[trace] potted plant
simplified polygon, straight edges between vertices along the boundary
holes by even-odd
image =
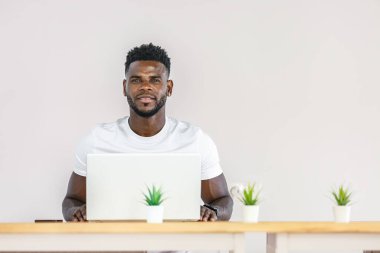
[[[336,204],[333,209],[334,213],[335,221],[338,222],[348,223],[350,220],[351,206],[349,205],[351,202],[351,197],[352,193],[349,188],[350,187],[345,187],[341,185],[337,188],[339,189],[332,190],[332,192],[331,193]]]
[[[162,189],[157,187],[153,184],[151,188],[147,186],[147,193],[143,193],[144,197],[144,201],[147,207],[147,222],[150,223],[162,223],[163,221],[164,207],[165,206],[161,205],[164,200],[163,198],[163,194]]]
[[[251,222],[255,223],[258,222],[259,208],[258,204],[259,202],[259,193],[261,192],[256,189],[256,184],[254,183],[250,184],[250,182],[248,185],[244,187],[242,192],[238,198],[243,204],[243,220],[246,222]]]

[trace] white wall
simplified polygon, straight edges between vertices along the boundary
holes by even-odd
[[[315,221],[332,219],[331,210],[332,203],[327,196],[331,187],[342,182],[350,183],[355,191],[354,220],[380,220],[380,169],[380,85],[380,1],[216,1],[135,0],[131,1],[22,1],[0,0],[0,222],[29,221],[39,218],[61,218],[61,204],[73,163],[73,150],[80,137],[96,123],[112,121],[128,113],[128,105],[121,92],[125,56],[128,50],[143,43],[151,42],[164,46],[172,58],[174,86],[174,94],[168,101],[168,115],[199,125],[211,135],[219,148],[222,165],[229,183],[253,180],[263,184],[263,201],[261,207],[261,219],[266,221],[297,220]],[[264,235],[256,235],[249,243],[248,248],[264,250]],[[233,220],[240,219],[240,205],[236,204]]]

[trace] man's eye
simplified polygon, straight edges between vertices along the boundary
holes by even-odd
[[[139,83],[140,81],[140,79],[131,79],[131,81],[129,82],[134,83]]]
[[[154,78],[153,81],[155,83],[160,83],[162,81],[158,78]]]

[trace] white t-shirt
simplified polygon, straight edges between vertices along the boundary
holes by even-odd
[[[79,175],[86,176],[87,172],[87,154],[100,153],[140,153],[144,152],[153,153],[198,153],[201,157],[201,179],[204,180],[216,177],[222,173],[219,160],[217,149],[212,139],[199,128],[188,123],[180,121],[167,117],[164,126],[159,133],[150,137],[143,137],[138,135],[132,131],[129,125],[128,116],[111,123],[106,123],[100,124],[91,130],[89,134],[82,139],[77,148],[75,154],[75,159],[74,172]]]

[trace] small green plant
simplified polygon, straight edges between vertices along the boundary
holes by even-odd
[[[342,185],[340,185],[337,190],[332,190],[332,192],[331,193],[334,198],[335,201],[338,206],[344,206],[348,205],[351,201],[351,199],[352,191],[351,193],[349,187],[345,187]]]
[[[143,193],[144,197],[144,201],[147,206],[157,206],[161,205],[164,200],[163,198],[163,194],[162,189],[157,187],[154,185],[151,186],[153,187],[148,187],[147,185],[147,193]]]
[[[238,199],[245,205],[251,206],[253,205],[257,205],[259,201],[259,194],[260,192],[256,190],[256,184],[254,183],[250,184],[250,183],[243,189],[243,193],[242,193],[240,198]]]

